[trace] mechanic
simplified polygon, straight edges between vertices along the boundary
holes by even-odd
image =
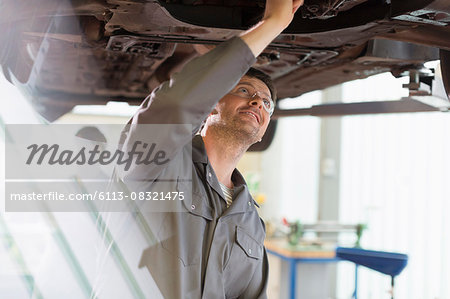
[[[140,264],[148,268],[159,290],[165,298],[265,298],[268,273],[267,257],[263,244],[265,236],[264,225],[256,210],[255,205],[242,176],[236,169],[237,163],[248,148],[254,143],[260,141],[267,128],[274,108],[275,92],[268,76],[250,67],[256,61],[256,57],[290,24],[297,9],[303,4],[303,0],[267,0],[265,12],[262,21],[241,35],[221,44],[206,54],[189,62],[181,71],[156,89],[145,100],[122,136],[125,148],[130,148],[142,133],[136,125],[147,124],[194,124],[190,131],[177,129],[161,132],[152,132],[151,142],[162,143],[171,161],[164,169],[139,166],[120,175],[124,182],[142,179],[177,178],[184,169],[179,161],[189,159],[189,169],[192,173],[192,196],[186,197],[182,204],[184,208],[181,213],[156,213],[146,217],[158,239],[158,243],[144,251]],[[185,151],[186,145],[192,141],[192,156]],[[179,180],[174,187],[182,191],[184,183]],[[151,190],[150,182],[145,188]]]

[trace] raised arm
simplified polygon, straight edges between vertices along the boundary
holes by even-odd
[[[239,36],[244,40],[251,50],[255,57],[257,57],[291,22],[295,13],[301,5],[303,5],[304,0],[267,0],[266,7],[263,19],[259,23]]]
[[[255,61],[255,57],[261,53],[270,42],[284,30],[290,23],[296,10],[303,4],[303,0],[267,0],[265,13],[263,19],[254,27],[229,41],[221,44],[206,54],[191,61],[178,73],[173,76],[171,80],[163,83],[147,97],[136,114],[131,121],[132,126],[123,132],[121,140],[124,150],[129,149],[137,140],[144,142],[143,137],[156,144],[158,148],[167,153],[169,159],[173,157],[188,143],[220,99],[224,96],[234,87]],[[164,130],[150,132],[144,128],[140,129],[137,124],[192,124],[191,130],[186,127],[175,129],[169,126]],[[145,167],[145,177],[156,177],[156,173],[149,174],[150,168]]]
[[[208,53],[191,61],[177,74],[169,81],[164,83],[148,97],[135,117],[132,123],[191,123],[195,132],[220,99],[237,83],[255,61],[256,57],[289,25],[293,18],[295,11],[303,4],[303,0],[267,0],[264,16],[259,23],[240,35],[240,40],[236,39],[220,45]]]

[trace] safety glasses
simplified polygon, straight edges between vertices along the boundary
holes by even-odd
[[[270,96],[268,96],[264,93],[256,90],[253,86],[249,84],[244,84],[246,85],[239,83],[229,94],[243,98],[248,100],[252,100],[256,98],[257,97],[261,99],[262,100],[264,109],[269,113],[269,116],[272,116],[275,106],[273,101]]]

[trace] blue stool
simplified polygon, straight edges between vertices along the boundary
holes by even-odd
[[[350,261],[355,263],[355,289],[353,297],[357,299],[357,267],[361,265],[384,274],[392,276],[391,277],[392,294],[391,299],[394,299],[394,278],[407,266],[408,256],[404,254],[388,252],[367,250],[358,248],[354,248],[336,247],[336,257],[340,259]]]

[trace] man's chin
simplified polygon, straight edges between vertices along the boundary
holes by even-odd
[[[261,130],[260,126],[253,122],[232,121],[234,122],[229,123],[227,127],[227,131],[231,133],[234,137],[234,139],[240,143],[249,145],[249,146],[259,141],[262,135],[260,131]]]
[[[253,127],[253,130],[245,130],[245,128],[241,128],[241,129],[238,135],[239,135],[242,142],[247,144],[250,145],[251,145],[257,142],[262,138],[258,137],[260,136],[259,131],[254,129]]]

